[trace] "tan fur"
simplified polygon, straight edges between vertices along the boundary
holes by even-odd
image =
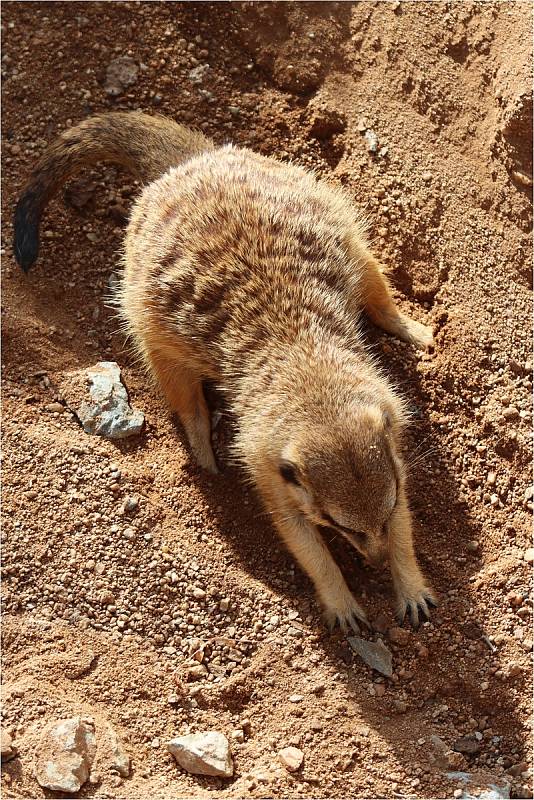
[[[284,542],[313,581],[329,622],[339,622],[344,629],[365,618],[322,538],[321,525],[333,528],[376,564],[389,554],[400,616],[408,609],[415,624],[433,599],[415,560],[400,443],[405,417],[402,403],[370,358],[358,327],[362,308],[378,326],[422,348],[432,343],[431,330],[399,313],[379,264],[368,250],[362,218],[343,193],[318,181],[308,171],[229,146],[216,149],[207,141],[170,122],[158,120],[165,145],[159,154],[152,138],[144,144],[141,115],[122,115],[120,141],[126,157],[110,146],[106,155],[153,179],[170,165],[178,165],[148,184],[134,205],[125,239],[123,278],[118,300],[125,324],[138,352],[156,378],[171,408],[179,415],[196,458],[203,467],[216,471],[202,381],[209,378],[217,382],[238,422],[234,450],[258,490]],[[77,168],[83,159],[87,127],[93,155],[97,129],[88,121],[68,132],[76,138]],[[135,148],[128,148],[128,118],[137,137]],[[55,160],[44,158],[50,174]],[[56,187],[72,165],[55,180]],[[63,144],[54,145],[61,155]]]

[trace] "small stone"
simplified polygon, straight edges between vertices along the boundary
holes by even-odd
[[[65,409],[65,408],[61,403],[57,402],[53,402],[53,403],[48,404],[45,406],[46,410],[52,413],[60,413],[60,414],[64,413]]]
[[[61,720],[50,724],[44,729],[37,747],[35,758],[35,773],[37,781],[43,788],[75,794],[88,779],[96,748],[93,720],[87,718],[75,717]]]
[[[208,64],[201,64],[191,69],[187,76],[191,82],[195,84],[201,84],[210,68]]]
[[[373,621],[373,629],[382,634],[386,634],[390,625],[389,621],[385,614],[381,613]]]
[[[432,179],[432,173],[429,171],[424,171],[426,172],[422,173],[422,178],[424,182],[430,182]]]
[[[524,559],[526,563],[532,565],[534,562],[534,548],[529,548],[525,550],[524,555]]]
[[[393,673],[392,668],[392,654],[380,638],[377,642],[370,642],[359,637],[349,637],[348,640],[350,647],[357,652],[366,664],[387,677],[391,677]]]
[[[1,756],[1,761],[8,761],[15,757],[16,751],[13,745],[12,738],[3,728],[0,732]]]
[[[510,605],[515,608],[519,608],[523,602],[523,596],[516,592],[510,592],[507,596],[507,600]]]
[[[300,768],[303,762],[304,756],[303,752],[297,747],[290,746],[280,750],[277,755],[280,762],[289,772],[295,772]]]
[[[131,764],[130,757],[125,750],[122,742],[113,730],[111,733],[111,739],[112,757],[110,763],[110,769],[119,773],[120,776],[124,777],[128,777],[130,773],[130,766]]]
[[[124,500],[121,507],[121,513],[124,514],[128,513],[132,513],[138,509],[139,503],[138,498],[127,496]]]
[[[473,553],[477,552],[479,548],[480,544],[478,540],[468,540],[466,544],[466,550]]]
[[[228,611],[230,604],[230,603],[229,599],[225,598],[223,598],[219,603],[219,610],[223,612],[224,612]]]
[[[368,151],[372,153],[376,153],[378,149],[378,138],[375,132],[371,129],[366,129],[364,136],[367,146]]]
[[[112,61],[108,66],[106,72],[106,79],[104,87],[104,91],[109,95],[114,97],[123,93],[125,89],[136,82],[140,68],[131,56],[120,56]]]
[[[237,729],[233,731],[231,735],[232,739],[239,743],[243,743],[245,738],[243,729]]]
[[[412,637],[410,632],[406,629],[401,628],[396,626],[389,628],[388,633],[388,637],[391,642],[401,647],[405,647],[410,641]]]
[[[181,767],[191,774],[229,777],[233,776],[233,764],[228,739],[219,732],[208,731],[175,738],[166,743],[166,747]]]
[[[289,701],[292,703],[301,703],[304,698],[304,696],[300,694],[294,694],[289,697]]]
[[[458,738],[454,743],[453,748],[456,752],[468,755],[474,755],[480,752],[482,746],[476,738],[471,736],[466,736]]]
[[[378,697],[382,697],[385,695],[386,691],[386,687],[382,684],[375,684],[374,686],[375,696]]]
[[[202,589],[199,587],[193,587],[192,593],[194,598],[198,600],[204,600],[206,596],[206,592]]]

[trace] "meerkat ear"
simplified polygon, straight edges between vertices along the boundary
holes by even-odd
[[[391,415],[389,411],[385,410],[382,414],[384,427],[388,429],[391,429],[393,423]]]
[[[281,476],[285,482],[300,486],[300,481],[298,475],[298,469],[295,464],[289,461],[285,460],[280,463],[279,470]]]

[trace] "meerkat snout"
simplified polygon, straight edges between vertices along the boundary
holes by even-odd
[[[361,404],[351,411],[350,419],[346,415],[335,424],[312,426],[284,448],[279,465],[279,476],[291,501],[312,523],[335,531],[346,539],[370,563],[377,566],[385,561],[388,551],[388,522],[396,506],[399,486],[403,478],[402,463],[398,457],[394,426],[400,424],[394,412],[375,405]]]

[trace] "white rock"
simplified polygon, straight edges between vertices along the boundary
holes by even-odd
[[[293,746],[289,746],[280,750],[277,755],[280,762],[289,772],[297,771],[301,766],[303,762],[304,756],[303,752],[300,749]]]
[[[35,755],[35,775],[38,782],[42,787],[57,791],[76,793],[88,779],[96,748],[93,720],[89,718],[73,717],[49,724],[42,733]]]
[[[229,742],[225,736],[218,732],[210,731],[175,738],[166,743],[166,747],[181,767],[192,774],[231,777],[233,773],[233,765]]]

